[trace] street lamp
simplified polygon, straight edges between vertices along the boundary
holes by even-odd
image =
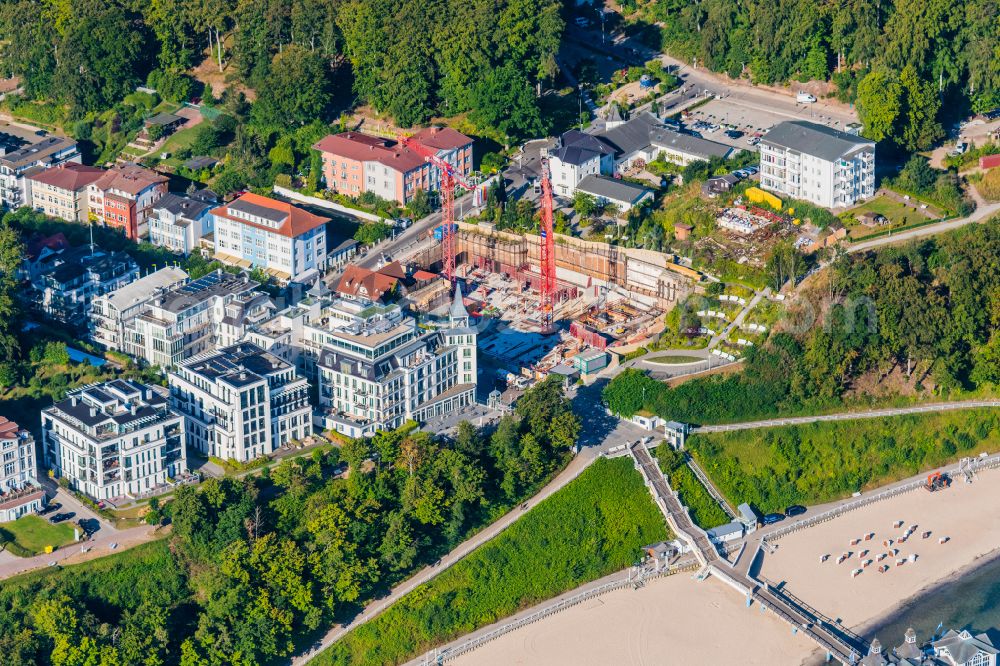
[[[580,123],[580,129],[581,133],[584,129],[584,126],[582,112],[582,97],[583,85],[582,83],[578,83],[579,114],[578,116]]]

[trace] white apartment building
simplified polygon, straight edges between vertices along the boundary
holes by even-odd
[[[31,183],[28,176],[41,170],[72,162],[78,163],[82,160],[76,142],[71,139],[55,136],[42,136],[20,130],[16,136],[7,129],[11,126],[6,126],[0,133],[0,203],[11,209],[32,205]]]
[[[37,462],[35,452],[35,442],[30,433],[5,417],[0,417],[0,523],[15,520],[23,515],[39,511],[45,503],[45,491],[37,484]]]
[[[277,308],[266,293],[257,290],[258,284],[243,274],[237,275],[218,271],[185,284],[174,287],[150,299],[132,319],[124,322],[120,351],[149,364],[165,368],[172,367],[195,355],[235,344],[242,339],[250,327],[269,318]]]
[[[147,305],[151,301],[171,289],[187,283],[188,279],[187,273],[177,267],[165,267],[136,280],[109,293],[96,297],[91,304],[90,315],[90,331],[91,339],[109,349],[125,352],[125,328]]]
[[[311,433],[311,408],[308,402],[309,386],[307,381],[296,373],[294,366],[250,343],[239,344],[197,356],[182,363],[168,377],[172,406],[185,417],[189,444],[207,455],[244,462],[269,454],[294,440],[299,440]]]
[[[151,387],[129,380],[116,380],[71,391],[65,399],[42,411],[43,450],[48,465],[57,476],[68,480],[70,486],[97,501],[115,501],[150,494],[170,484],[174,478],[187,472],[183,418],[170,409],[166,392],[158,387]]]
[[[579,182],[589,175],[611,175],[614,170],[614,148],[593,135],[570,129],[560,137],[560,145],[549,151],[549,160],[550,176],[554,193],[561,196],[572,197]]]
[[[783,196],[803,200],[828,208],[850,207],[874,195],[875,142],[808,121],[786,121],[775,126],[760,140],[760,184],[762,188]]]
[[[224,263],[248,268],[259,267],[281,281],[307,282],[319,278],[326,267],[327,254],[326,219],[287,203],[251,193],[246,193],[227,204],[211,210],[214,224],[215,257]]]
[[[474,402],[477,381],[476,330],[469,326],[469,317],[462,300],[461,292],[457,289],[447,323],[436,331],[419,328],[415,319],[404,315],[398,305],[385,306],[339,300],[327,312],[327,321],[322,326],[305,326],[309,343],[321,347],[319,362],[319,424],[325,429],[332,429],[352,437],[368,436],[379,430],[396,428],[408,420],[422,421],[458,410]]]
[[[208,190],[202,190],[187,196],[171,193],[166,194],[153,204],[148,222],[150,243],[167,248],[174,252],[188,255],[198,250],[204,237],[213,233],[213,217],[210,212],[211,207],[218,203],[216,195]]]

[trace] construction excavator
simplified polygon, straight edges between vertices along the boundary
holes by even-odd
[[[932,492],[948,488],[951,483],[950,477],[946,474],[939,472],[934,472],[928,476],[924,486],[927,491]]]

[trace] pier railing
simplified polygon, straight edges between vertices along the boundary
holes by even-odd
[[[818,514],[776,529],[764,536],[763,541],[773,541],[792,533],[836,518],[844,514],[871,504],[925,487],[927,479],[921,478],[869,495],[865,495]],[[940,470],[947,473],[954,477],[967,470],[973,473],[980,470],[1000,467],[1000,453],[990,456],[971,459],[966,468],[960,463]]]

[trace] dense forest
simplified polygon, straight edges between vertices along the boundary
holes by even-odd
[[[809,0],[705,0],[699,3],[688,0],[640,0],[645,18],[664,27],[658,34],[666,51],[688,62],[696,59],[706,67],[735,76],[748,75],[757,83],[774,84],[790,81],[833,80],[841,100],[856,101],[868,136],[876,140],[890,139],[910,151],[926,147],[943,136],[941,112],[943,107],[952,119],[969,110],[983,112],[1000,106],[1000,62],[997,51],[1000,40],[1000,6],[993,0],[851,0],[832,2]]]
[[[563,465],[580,429],[558,382],[542,382],[522,396],[515,414],[504,417],[492,434],[463,423],[454,440],[442,441],[408,427],[282,463],[261,475],[242,479],[209,479],[199,487],[182,486],[161,510],[173,525],[168,549],[153,543],[137,554],[125,553],[122,566],[110,571],[100,562],[68,581],[63,576],[33,575],[0,586],[0,651],[6,664],[100,665],[137,664],[228,665],[251,666],[293,654],[297,643],[356,612],[362,604],[427,563],[431,563],[477,529],[520,502]],[[135,557],[143,561],[144,576],[137,581]],[[347,464],[346,480],[340,473],[342,462]]]
[[[195,88],[189,72],[210,54],[220,72],[257,93],[256,115],[261,125],[329,120],[331,115],[360,101],[392,116],[403,126],[426,122],[430,117],[472,111],[476,122],[515,136],[542,130],[535,94],[535,84],[551,79],[557,72],[554,58],[564,25],[558,0],[412,0],[392,2],[385,0],[151,0],[142,3],[129,0],[3,0],[0,4],[0,34],[5,36],[0,57],[2,71],[22,76],[27,98],[65,103],[75,120],[109,108],[146,81],[168,98],[184,100]]]
[[[842,406],[844,399],[865,399],[858,389],[863,379],[878,380],[889,377],[916,396],[932,392],[943,395],[977,389],[988,390],[1000,383],[1000,269],[1000,219],[903,246],[839,257],[816,280],[811,289],[804,289],[788,315],[765,344],[749,349],[742,373],[698,379],[672,389],[636,370],[626,370],[607,386],[604,397],[615,412],[628,415],[645,408],[668,418],[697,423],[728,422]]]

